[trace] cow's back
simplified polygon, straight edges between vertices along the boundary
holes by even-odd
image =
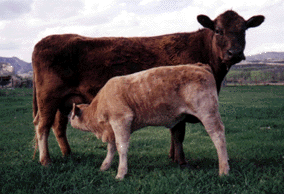
[[[54,35],[46,37],[36,44],[33,54],[33,67],[36,75],[40,75],[53,74],[57,75],[65,84],[74,85],[78,84],[84,77],[86,78],[91,76],[91,74],[96,74],[95,68],[100,67],[98,64],[101,62],[96,59],[104,58],[104,55],[102,51],[106,48],[108,48],[111,43],[108,38],[102,40],[89,38],[73,34],[66,34],[64,35]]]
[[[190,41],[192,36],[197,36],[207,31],[204,30],[197,33],[184,33],[165,35],[153,37],[114,38],[110,37],[94,38],[85,37],[73,34],[57,35],[48,36],[36,44],[33,54],[33,65],[36,89],[49,94],[44,98],[58,98],[61,104],[65,103],[70,109],[72,102],[90,103],[97,93],[111,77],[129,74],[154,67],[168,65],[168,66],[191,63],[202,61],[193,57],[198,57],[204,60],[205,58],[199,57],[200,49],[196,48],[197,52],[193,55],[188,54],[194,47],[188,48],[187,46]],[[74,97],[82,99],[78,101],[73,99]]]

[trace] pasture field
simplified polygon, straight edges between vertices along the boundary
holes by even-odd
[[[178,165],[171,162],[168,158],[168,153],[170,145],[170,134],[168,129],[161,127],[149,127],[136,132],[131,137],[131,142],[128,156],[129,172],[122,182],[115,180],[118,163],[117,153],[111,169],[105,172],[100,172],[99,168],[106,154],[106,145],[99,140],[92,134],[79,131],[68,126],[68,138],[74,155],[68,158],[63,158],[52,131],[49,140],[49,146],[53,164],[47,168],[39,165],[37,152],[36,160],[32,160],[34,141],[34,131],[32,121],[32,89],[0,90],[0,193],[105,193],[211,193],[284,193],[284,103],[284,86],[244,86],[222,88],[220,95],[220,112],[225,126],[230,168],[230,176],[218,177],[218,164],[217,155],[214,145],[201,124],[187,124],[186,135],[184,143],[184,151],[191,167],[181,170]]]

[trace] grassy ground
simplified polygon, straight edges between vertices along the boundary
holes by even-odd
[[[149,127],[134,133],[131,137],[131,144],[128,156],[129,162],[129,173],[123,181],[119,182],[114,179],[117,170],[118,160],[117,154],[110,170],[106,172],[100,172],[99,168],[106,154],[106,144],[102,143],[91,134],[82,132],[68,126],[68,137],[73,153],[71,158],[62,158],[61,153],[53,134],[50,135],[49,144],[53,165],[47,168],[40,166],[37,162],[32,160],[33,150],[33,140],[34,134],[32,120],[32,89],[0,90],[0,193],[119,193],[263,193],[284,193],[283,177],[284,157],[284,86],[246,86],[244,87],[231,87],[223,88],[220,95],[220,112],[225,125],[229,158],[229,163],[231,168],[230,175],[226,177],[218,177],[218,163],[216,151],[212,142],[200,124],[188,124],[184,146],[186,156],[192,168],[183,170],[168,160],[168,154],[170,143],[170,135],[168,129],[160,127]]]

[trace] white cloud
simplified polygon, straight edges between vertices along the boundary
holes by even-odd
[[[84,4],[84,10],[80,13],[87,14],[99,12],[103,12],[107,10],[112,9],[116,2],[116,0],[103,0],[99,1],[91,0],[83,0]]]
[[[278,52],[284,52],[284,44],[283,42],[281,43],[265,43],[258,46],[254,48],[249,52],[248,51],[248,55],[252,55],[257,54],[264,52],[269,52],[273,51]]]
[[[270,9],[268,8],[275,5],[279,5],[282,1],[283,0],[269,0],[271,1],[265,0],[250,1],[244,0],[229,1],[225,0],[193,0],[193,5],[200,7],[206,8],[207,12],[214,14],[214,17],[210,18],[212,19],[217,16],[221,13],[225,12],[227,10],[231,9],[238,12],[246,19],[255,13],[257,14],[258,13],[264,9]]]
[[[44,21],[60,20],[63,19],[76,16],[79,12],[84,6],[83,2],[79,0],[47,0],[49,1],[42,0],[38,0],[40,1],[35,1],[32,7],[33,7],[33,15],[34,17],[42,19]]]
[[[14,42],[1,43],[1,40],[0,42],[0,50],[15,50],[19,48],[19,45]]]
[[[134,26],[139,24],[136,14],[132,13],[128,13],[127,11],[123,10],[118,16],[113,19],[113,23],[114,25],[123,26],[130,26],[130,25]]]
[[[7,23],[6,21],[0,21],[0,30],[3,30],[5,27]]]
[[[31,10],[31,6],[32,0],[27,0],[23,1],[19,0],[1,0],[0,3],[0,18],[5,20],[18,18],[19,17],[24,14],[27,13]]]
[[[226,7],[226,9],[237,9],[242,8],[240,9],[245,9],[249,7],[261,7],[261,8],[279,3],[282,0],[269,0],[271,1],[265,0],[250,1],[244,0],[231,1],[225,0],[195,0],[193,1],[194,3],[192,4],[202,7],[206,7],[213,8],[216,10],[217,7],[216,6]]]
[[[90,27],[74,26],[56,26],[58,27],[47,28],[42,31],[39,32],[36,39],[35,40],[34,44],[40,40],[41,39],[47,36],[54,34],[64,34],[66,33],[79,34],[87,36],[94,36],[94,33],[98,33],[98,31],[93,28],[95,27],[89,26]]]
[[[143,5],[144,6],[148,4],[156,1],[157,2],[161,1],[159,0],[142,0],[139,4],[139,5]]]

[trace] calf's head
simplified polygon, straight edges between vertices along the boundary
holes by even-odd
[[[227,70],[232,65],[241,61],[241,60],[245,60],[244,52],[245,44],[245,32],[248,28],[255,27],[259,26],[264,20],[264,16],[260,15],[251,17],[250,19],[246,20],[235,12],[230,10],[220,15],[214,20],[212,21],[208,16],[204,15],[199,15],[197,18],[198,21],[203,27],[208,28],[214,32],[212,39],[212,51],[219,61],[219,62],[223,63],[227,65]]]
[[[84,123],[84,118],[85,114],[83,113],[85,112],[84,110],[90,105],[85,104],[75,105],[75,103],[74,102],[73,107],[71,114],[70,120],[72,127],[85,131],[90,131],[87,128],[85,121]]]

